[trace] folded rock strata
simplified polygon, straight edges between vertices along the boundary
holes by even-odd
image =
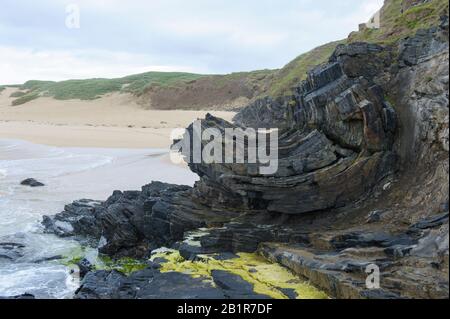
[[[448,18],[443,18],[442,26],[420,31],[417,35],[390,47],[361,43],[338,46],[327,64],[319,66],[309,72],[307,80],[297,85],[292,96],[275,100],[268,98],[258,101],[241,111],[232,124],[209,115],[200,123],[203,129],[214,128],[222,132],[227,128],[279,128],[279,170],[271,176],[259,174],[258,163],[224,164],[189,163],[189,167],[202,178],[193,188],[154,182],[145,186],[138,192],[116,192],[105,202],[82,200],[67,206],[63,213],[43,219],[47,231],[58,235],[87,237],[99,247],[100,252],[115,257],[147,257],[153,249],[164,246],[178,249],[184,258],[195,260],[200,254],[250,252],[258,251],[264,256],[287,267],[333,297],[350,298],[448,298]],[[155,289],[172,281],[183,298],[204,296],[178,285],[183,274],[162,275],[153,269],[147,269],[128,279],[114,272],[90,272],[86,276],[78,296],[82,298],[118,297],[123,298],[158,298]],[[367,266],[374,264],[381,270],[381,289],[368,289],[365,284]],[[184,240],[188,231],[207,229],[192,242]],[[155,277],[157,285],[150,287],[142,284]],[[212,296],[223,296],[224,291],[215,291]],[[191,125],[188,129],[192,138],[194,131]],[[192,283],[192,289],[202,286]]]

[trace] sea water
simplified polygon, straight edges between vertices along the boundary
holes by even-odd
[[[80,247],[79,243],[70,239],[60,239],[55,236],[43,233],[41,222],[43,215],[51,215],[61,212],[66,204],[81,198],[104,200],[115,190],[140,190],[141,186],[153,181],[160,181],[178,184],[193,185],[198,177],[184,167],[169,163],[167,150],[153,149],[131,150],[125,149],[61,148],[39,145],[17,140],[0,140],[0,244],[5,243],[20,244],[21,248],[14,258],[2,256],[2,249],[0,245],[0,296],[12,296],[29,293],[39,298],[70,298],[79,284],[74,276],[70,275],[70,269],[54,259],[58,256],[66,256]],[[21,181],[28,178],[34,178],[44,183],[45,187],[32,188],[20,185]]]

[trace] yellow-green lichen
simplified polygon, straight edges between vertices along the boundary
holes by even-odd
[[[148,266],[147,263],[135,259],[129,258],[123,258],[115,260],[107,256],[99,256],[98,263],[94,265],[95,270],[115,270],[121,272],[126,275],[130,275],[130,274],[144,269]]]
[[[99,255],[96,251],[82,247],[78,247],[74,249],[66,256],[60,261],[61,264],[70,268],[77,267],[82,260],[86,258],[91,262],[93,270],[115,270],[121,272],[126,275],[130,275],[131,273],[145,269],[148,265],[145,261],[129,258],[113,259],[105,255]]]
[[[167,250],[153,255],[151,259],[162,258],[167,261],[162,263],[161,272],[178,272],[188,274],[196,278],[205,278],[205,280],[212,281],[211,273],[215,270],[223,270],[238,275],[253,285],[255,293],[266,295],[276,299],[285,299],[289,297],[283,291],[290,290],[295,292],[298,299],[326,299],[327,295],[308,283],[302,280],[280,265],[271,263],[262,257],[256,254],[242,253],[238,254],[238,258],[226,260],[219,260],[215,259],[211,256],[200,256],[201,261],[189,261],[182,258],[177,250]]]
[[[81,246],[77,246],[69,251],[61,260],[57,261],[58,262],[63,265],[69,267],[73,267],[80,263],[85,257],[87,254],[87,250]]]

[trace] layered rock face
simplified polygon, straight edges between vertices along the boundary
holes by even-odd
[[[448,19],[443,18],[442,26],[423,31],[393,47],[359,43],[339,46],[326,64],[309,71],[307,80],[298,85],[293,96],[275,100],[269,98],[258,101],[241,111],[232,124],[208,115],[201,123],[202,129],[213,128],[225,135],[226,128],[278,128],[278,170],[273,175],[262,175],[258,168],[261,163],[223,164],[189,163],[190,168],[202,178],[193,188],[155,182],[143,187],[141,192],[116,192],[105,202],[84,200],[68,205],[62,214],[44,219],[46,229],[61,236],[86,236],[99,247],[100,252],[116,257],[146,257],[151,250],[163,246],[176,248],[185,259],[195,259],[199,254],[218,253],[256,252],[287,267],[334,297],[349,298],[448,298]],[[135,278],[141,285],[147,272],[159,282],[168,281],[153,270],[137,274],[129,280],[112,273],[91,273],[86,276],[90,288],[97,280],[100,287],[116,287],[97,294],[80,290],[78,298],[117,297],[117,280],[129,288]],[[208,229],[198,238],[199,246],[183,241],[187,232],[200,228]],[[366,284],[370,269],[379,272],[379,286],[369,288]],[[247,143],[245,153],[251,151],[254,146]],[[151,295],[155,290],[139,286]],[[194,137],[194,130],[192,125],[187,131]],[[209,141],[203,141],[201,147],[205,148]],[[124,298],[137,296],[124,294]]]
[[[217,198],[238,200],[243,209],[251,210],[256,209],[285,214],[300,214],[344,206],[348,203],[358,199],[376,184],[394,172],[396,156],[392,151],[393,138],[396,131],[396,114],[391,105],[384,99],[383,90],[373,82],[374,73],[385,65],[370,57],[384,50],[380,47],[361,43],[339,48],[328,64],[318,67],[310,72],[307,80],[296,89],[297,93],[282,103],[278,102],[268,108],[269,99],[258,101],[236,117],[238,124],[261,128],[270,127],[267,118],[275,118],[275,127],[281,128],[278,143],[278,170],[269,176],[263,175],[251,163],[243,165],[191,163],[189,167],[203,178],[198,186],[204,195],[205,190],[211,190],[211,198],[217,204]],[[209,116],[202,122],[202,130],[212,128],[221,132],[224,137],[226,128],[239,128],[235,125]],[[354,67],[355,61],[348,61],[345,57],[354,54],[363,55],[372,64]],[[190,127],[191,137],[195,134]],[[202,141],[205,146],[210,141]],[[221,149],[226,149],[225,141]]]

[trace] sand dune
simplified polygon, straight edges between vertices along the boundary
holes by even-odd
[[[61,101],[51,98],[43,97],[20,106],[11,106],[10,94],[17,90],[13,88],[6,88],[0,95],[0,138],[21,139],[36,143],[57,146],[102,147],[141,148],[167,148],[170,144],[170,133],[175,128],[184,128],[195,119],[203,117],[208,111],[173,111],[145,110],[135,103],[130,95],[116,93],[107,95],[99,99],[91,101],[70,100],[66,101]],[[230,120],[236,114],[232,112],[209,112],[215,115]]]

